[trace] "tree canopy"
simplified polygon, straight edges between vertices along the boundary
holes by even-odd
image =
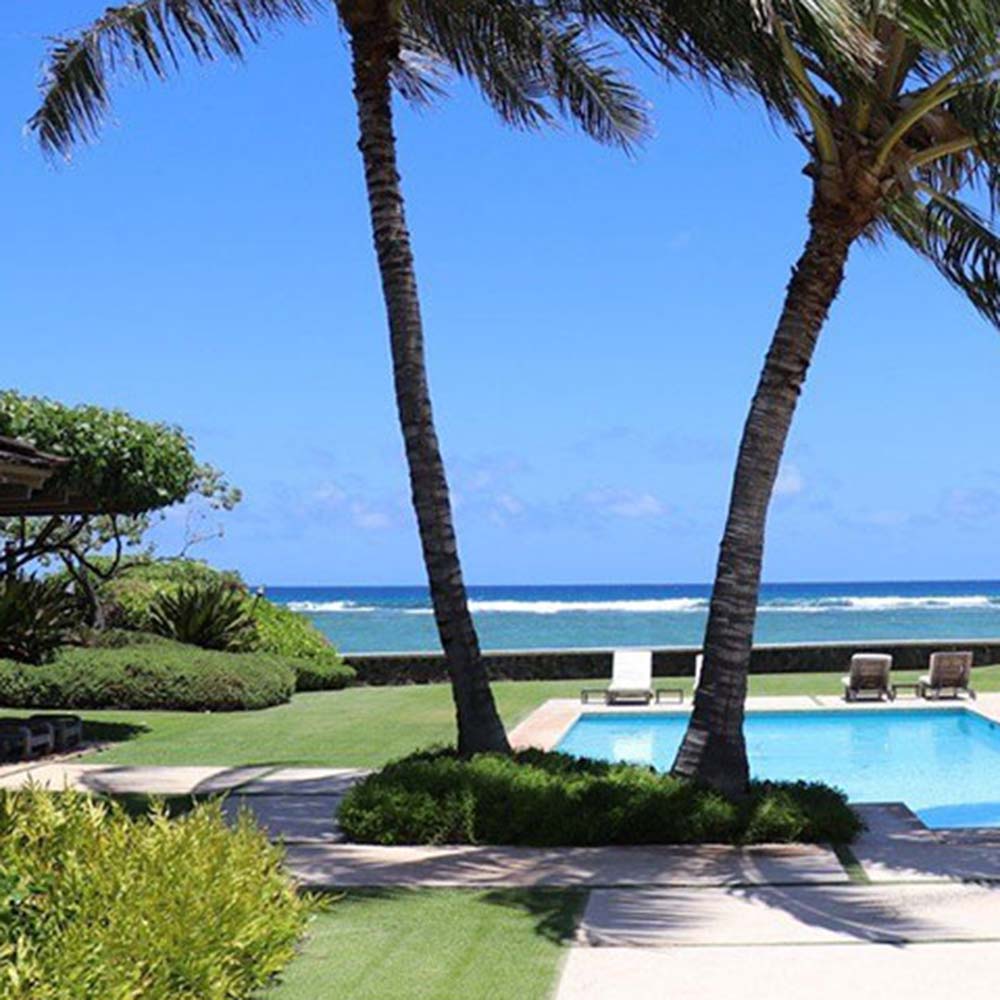
[[[161,423],[140,420],[122,411],[90,405],[69,406],[43,397],[24,396],[13,390],[0,391],[0,435],[20,439],[49,454],[69,458],[68,464],[55,472],[44,489],[46,494],[63,494],[86,500],[86,512],[100,513],[139,514],[183,501],[206,472],[196,461],[191,440],[180,428]]]

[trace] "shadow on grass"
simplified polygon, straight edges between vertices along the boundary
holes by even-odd
[[[487,903],[525,911],[535,919],[535,933],[557,944],[565,943],[573,937],[587,897],[586,891],[572,888],[533,888],[529,889],[497,889],[486,892],[482,898]]]
[[[587,890],[558,887],[497,889],[485,890],[477,888],[439,887],[384,887],[356,888],[318,889],[308,891],[322,909],[334,906],[361,906],[367,903],[398,900],[420,893],[460,893],[469,895],[484,903],[524,912],[533,918],[535,933],[556,944],[562,944],[572,939],[586,903]]]
[[[83,726],[85,741],[89,743],[118,743],[134,739],[149,732],[151,728],[146,725],[85,719]]]

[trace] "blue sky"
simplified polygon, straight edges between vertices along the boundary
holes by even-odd
[[[190,66],[167,86],[128,81],[117,88],[114,118],[99,144],[79,151],[70,167],[48,165],[22,129],[35,98],[47,37],[85,22],[104,6],[92,0],[8,0],[0,26],[0,176],[3,180],[0,304],[7,385],[69,401],[89,401],[180,424],[196,438],[199,456],[223,468],[247,497],[202,555],[268,583],[413,583],[423,579],[393,407],[387,341],[366,217],[345,48],[332,19],[271,38],[243,65]],[[738,104],[687,85],[665,85],[636,67],[633,75],[655,106],[657,137],[632,161],[569,131],[528,136],[503,128],[467,89],[428,112],[398,108],[399,145],[424,307],[433,395],[454,491],[466,575],[473,583],[710,581],[740,427],[802,237],[808,188],[799,147],[749,102]],[[905,247],[856,249],[799,408],[771,517],[765,577],[771,580],[990,578],[999,576],[1000,468],[995,433],[1000,336]],[[178,516],[160,534],[164,552],[176,543]]]

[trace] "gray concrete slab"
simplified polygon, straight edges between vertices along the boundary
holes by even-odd
[[[856,942],[911,942],[1000,939],[1000,887],[952,883],[929,884],[764,886],[732,889],[666,887],[644,890],[610,889],[593,891],[590,896],[578,932],[580,941],[589,945],[657,947],[684,945],[832,944]]]
[[[900,946],[878,944],[833,946],[711,947],[656,949],[626,948],[571,948],[556,995],[556,1000],[728,1000],[790,1000],[807,996],[810,1000],[883,1000],[898,996],[914,1000],[934,1000],[954,996],[967,1000],[992,1000],[996,994],[996,975],[1000,960],[1000,945],[993,943],[950,943]]]
[[[919,881],[929,882],[955,880],[965,881],[1000,880],[1000,831],[960,831],[950,832],[929,830],[904,804],[860,805],[855,807],[868,827],[851,847],[868,877],[874,882]]]
[[[285,841],[336,842],[340,836],[334,817],[341,797],[336,795],[311,794],[307,795],[253,794],[247,795],[241,792],[230,795],[225,802],[222,810],[232,819],[242,810],[248,810],[271,839]]]
[[[315,886],[535,886],[693,885],[708,886],[776,883],[847,883],[847,875],[831,850],[816,846],[782,845],[741,849],[718,846],[563,848],[507,848],[464,846],[438,847],[383,847],[353,844],[330,845],[302,844],[289,847],[286,863],[292,873],[304,883]]]
[[[125,766],[82,764],[43,764],[32,768],[0,777],[0,787],[20,787],[30,782],[55,790],[70,788],[98,793],[114,794],[187,795],[211,795],[224,793],[254,779],[260,778],[273,769],[265,767],[221,767]]]
[[[323,796],[342,795],[354,784],[371,772],[363,769],[307,768],[278,768],[267,773],[242,785],[239,792],[243,795],[318,795]]]

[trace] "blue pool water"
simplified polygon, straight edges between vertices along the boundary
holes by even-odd
[[[1000,726],[969,710],[959,709],[786,712],[749,712],[745,724],[752,776],[775,780],[821,780],[844,790],[852,802],[904,802],[930,827],[1000,827]],[[569,730],[557,748],[565,752],[593,758],[647,764],[664,771],[670,768],[687,724],[687,715],[596,713],[582,716]]]

